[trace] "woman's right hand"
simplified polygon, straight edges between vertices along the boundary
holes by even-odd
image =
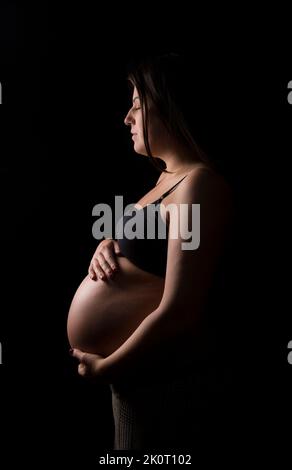
[[[113,277],[114,273],[118,271],[119,267],[117,260],[117,255],[121,253],[119,247],[118,242],[112,239],[106,239],[101,241],[96,250],[91,260],[90,265],[88,271],[89,275],[92,280],[96,280],[99,278],[105,281]]]

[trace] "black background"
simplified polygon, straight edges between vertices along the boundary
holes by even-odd
[[[130,60],[145,53],[171,51],[188,51],[198,72],[207,75],[210,84],[211,122],[207,134],[212,146],[226,162],[238,194],[240,213],[240,233],[234,273],[234,314],[237,320],[235,347],[232,352],[238,365],[238,426],[236,430],[241,453],[249,459],[256,449],[259,460],[269,456],[272,450],[282,454],[288,441],[292,366],[287,363],[287,345],[292,336],[290,313],[284,295],[289,289],[283,267],[288,257],[288,247],[285,243],[289,213],[287,184],[292,107],[287,102],[287,85],[292,76],[289,60],[289,39],[284,20],[285,15],[268,20],[264,14],[258,16],[235,12],[221,12],[222,22],[213,10],[205,14],[170,7],[159,16],[155,10],[118,9],[115,5],[105,13],[88,5],[67,8],[55,5],[18,6],[13,2],[2,2],[0,9],[0,79],[3,91],[3,103],[1,107],[1,300],[0,339],[3,350],[1,370],[1,458],[9,442],[13,449],[9,456],[9,468],[13,461],[35,463],[50,460],[68,465],[80,458],[93,464],[101,450],[111,446],[113,430],[109,389],[105,386],[97,386],[77,376],[76,365],[69,356],[66,334],[66,318],[71,298],[86,272],[97,241],[92,238],[92,207],[98,202],[113,203],[115,195],[124,195],[126,203],[136,200],[149,189],[157,179],[157,172],[145,158],[133,153],[128,131],[123,122],[130,100],[125,78],[127,65]]]

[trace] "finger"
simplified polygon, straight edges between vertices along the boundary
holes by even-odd
[[[86,364],[82,363],[81,362],[78,366],[78,374],[82,376],[84,376],[88,375],[88,372]]]
[[[103,253],[99,253],[98,258],[99,264],[103,271],[108,277],[109,278],[111,278],[113,274],[113,272]]]
[[[97,277],[103,280],[106,280],[106,276],[100,265],[100,264],[97,258],[94,258],[92,262],[92,267]]]
[[[84,352],[76,348],[70,350],[70,354],[81,362],[84,363],[88,362],[86,360],[87,353]]]
[[[120,247],[117,241],[114,241],[114,250],[116,254],[121,254],[121,252]]]
[[[97,277],[95,272],[92,266],[92,264],[90,264],[88,271],[88,273],[91,279],[95,280]]]
[[[104,255],[105,258],[112,271],[113,272],[117,271],[118,267],[118,264],[115,259],[112,255],[112,250],[107,250]]]

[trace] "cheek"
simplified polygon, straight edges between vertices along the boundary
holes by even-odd
[[[148,133],[149,141],[151,141],[154,145],[163,138],[165,133],[165,129],[161,121],[158,117],[156,113],[150,111],[149,118]]]
[[[143,120],[142,115],[138,115],[136,119],[136,126],[135,126],[139,132],[139,133],[143,135]]]
[[[134,138],[134,142],[139,143],[139,145],[143,144],[144,140],[143,125],[143,123],[142,116],[138,116],[136,120],[135,131],[136,129],[137,134]]]
[[[162,127],[160,122],[154,120],[148,130],[149,143],[154,147],[152,148],[159,148],[161,144],[165,141],[165,129]]]

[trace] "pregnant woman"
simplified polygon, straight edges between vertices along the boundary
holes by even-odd
[[[203,410],[201,389],[196,385],[198,373],[211,351],[212,337],[207,308],[210,302],[216,277],[229,236],[232,217],[232,199],[230,187],[222,175],[218,172],[195,140],[192,117],[196,110],[196,103],[192,101],[192,85],[181,56],[170,54],[145,60],[135,67],[128,76],[133,91],[132,105],[124,121],[131,133],[135,152],[148,157],[161,172],[156,185],[136,203],[135,207],[143,218],[145,227],[151,223],[148,208],[152,204],[157,209],[155,216],[166,229],[166,238],[129,238],[107,239],[100,243],[92,259],[88,274],[78,288],[72,301],[68,317],[68,336],[72,348],[71,354],[79,360],[79,375],[97,377],[111,385],[115,430],[114,449],[179,448],[191,445],[202,424],[198,412]],[[199,243],[192,245],[186,235],[192,227],[191,237],[197,237],[199,229]],[[121,222],[124,229],[133,215],[126,214]],[[194,218],[194,205],[200,205],[200,218]]]

